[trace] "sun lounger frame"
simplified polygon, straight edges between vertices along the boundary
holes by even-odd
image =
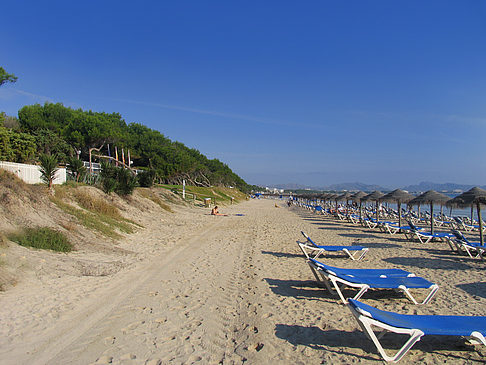
[[[298,244],[301,250],[308,259],[311,258],[315,259],[319,258],[322,254],[332,252],[343,252],[349,256],[353,260],[359,260],[363,259],[366,254],[369,250],[369,248],[361,246],[349,246],[327,245],[318,245],[310,239],[310,238],[305,232],[301,231],[302,235],[306,238],[307,242],[303,242],[297,241]],[[354,253],[353,255],[352,250]]]
[[[406,328],[393,326],[376,319],[367,311],[358,305],[362,304],[358,301],[349,300],[348,307],[358,322],[364,333],[372,340],[383,359],[388,362],[398,362],[412,347],[415,343],[419,341],[425,334],[420,328]],[[388,355],[382,345],[380,340],[386,332],[391,332],[410,336],[404,344],[394,355]],[[471,344],[481,344],[486,345],[486,340],[482,333],[473,330],[469,336],[463,336],[468,338]],[[372,326],[379,327],[382,331],[377,335]],[[396,313],[388,312],[392,314]]]
[[[346,275],[341,275],[331,270],[326,270],[312,261],[314,260],[307,260],[308,263],[317,281],[322,284],[332,293],[336,292],[344,305],[347,301],[341,289],[346,286],[357,289],[358,291],[352,299],[357,300],[363,296],[369,289],[381,289],[379,288],[375,288],[365,283],[361,283],[352,281],[353,276],[349,276],[346,279]],[[393,289],[397,291],[401,291],[407,297],[415,304],[419,304],[423,305],[428,303],[433,297],[439,288],[440,287],[436,284],[431,283],[431,286],[422,288],[423,289],[430,289],[430,291],[426,297],[422,302],[418,302],[411,293],[409,288],[404,285],[400,285]],[[381,276],[376,276],[376,278],[387,278],[385,274]],[[407,276],[410,278],[417,277],[415,276]]]

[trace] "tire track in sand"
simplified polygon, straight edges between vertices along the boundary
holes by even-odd
[[[172,255],[170,260],[166,259],[164,267],[151,273],[149,278],[138,285],[110,311],[73,344],[62,351],[53,359],[52,363],[95,363],[99,364],[158,363],[242,363],[246,359],[234,351],[235,347],[232,336],[228,336],[229,329],[239,330],[238,326],[233,325],[238,317],[237,294],[241,289],[242,259],[249,256],[247,246],[241,242],[248,242],[247,233],[232,229],[231,221],[222,221],[193,238],[185,250],[178,250],[178,255]]]
[[[177,260],[186,251],[190,251],[198,247],[197,243],[206,235],[216,227],[218,222],[214,222],[205,229],[196,233],[183,244],[177,246],[148,263],[138,266],[125,275],[115,278],[99,296],[92,299],[85,307],[62,318],[55,327],[43,334],[42,338],[36,337],[26,337],[22,343],[10,348],[2,348],[1,355],[6,364],[29,364],[33,363],[40,364],[63,363],[59,361],[62,353],[71,353],[72,345],[99,323],[103,323],[105,319],[143,285],[158,275]],[[72,363],[87,363],[78,358],[72,358]]]

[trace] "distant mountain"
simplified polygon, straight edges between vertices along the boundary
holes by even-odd
[[[401,188],[410,192],[424,192],[430,190],[434,190],[440,192],[444,191],[447,192],[460,191],[466,191],[470,189],[475,185],[462,184],[450,183],[441,183],[425,182],[421,182],[416,185],[411,185]],[[485,190],[486,186],[481,186]]]
[[[358,191],[371,192],[377,190],[383,191],[387,191],[391,189],[387,188],[377,185],[371,184],[367,184],[356,182],[353,183],[347,183],[333,184],[323,189],[325,190],[340,191]]]
[[[323,190],[320,188],[312,187],[305,185],[293,183],[290,183],[286,184],[281,184],[277,185],[273,184],[267,187],[271,188],[274,188],[288,190]]]

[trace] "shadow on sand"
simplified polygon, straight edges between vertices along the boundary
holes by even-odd
[[[319,299],[332,299],[334,302],[336,297],[331,294],[325,289],[319,286],[316,281],[310,280],[302,281],[304,280],[283,280],[277,279],[265,278],[265,279],[269,285],[272,292],[280,296],[292,297],[296,298]]]
[[[384,363],[372,341],[368,339],[364,333],[358,330],[355,330],[351,332],[332,329],[326,330],[313,326],[307,327],[296,325],[276,324],[275,333],[277,337],[287,341],[295,346],[300,345],[306,346],[313,349],[342,354],[350,357],[348,363],[360,362],[364,360],[375,361],[378,363]],[[416,343],[411,350],[412,352],[433,353],[439,357],[443,362],[449,362],[466,363],[471,356],[477,357],[476,361],[482,361],[481,354],[477,352],[473,346],[455,336],[424,336],[421,341]],[[405,336],[392,333],[387,333],[380,341],[389,354],[394,353],[403,345],[406,340]],[[466,351],[470,353],[462,357],[460,354],[453,354],[457,351]],[[356,349],[360,352],[364,350],[365,354],[357,353],[353,353],[348,349]]]
[[[469,294],[473,296],[477,296],[479,297],[486,298],[486,282],[478,282],[474,283],[458,284],[455,286],[463,290]]]
[[[426,269],[458,270],[464,270],[471,269],[471,266],[462,262],[458,261],[454,259],[452,260],[444,258],[411,257],[391,257],[389,258],[384,258],[383,261],[395,264]]]
[[[269,251],[262,250],[261,253],[263,254],[270,255],[281,258],[283,257],[290,258],[294,258],[299,257],[297,258],[302,258],[304,257],[302,253],[298,254],[292,253],[279,252]]]
[[[346,348],[353,348],[360,349],[368,353],[372,353],[376,351],[371,341],[366,341],[365,335],[361,332],[357,330],[351,332],[335,330],[322,330],[321,328],[314,326],[307,327],[296,325],[276,324],[275,333],[277,337],[287,341],[295,346],[300,345],[306,346],[313,349],[347,355],[356,358],[353,362],[363,360],[379,360],[378,355],[366,355],[362,356],[346,351]],[[334,347],[337,349],[332,349]]]

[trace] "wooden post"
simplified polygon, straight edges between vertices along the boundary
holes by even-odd
[[[484,245],[483,228],[483,224],[481,214],[480,202],[477,202],[477,212],[479,224],[480,236],[480,243],[483,247]]]
[[[433,207],[433,202],[430,202],[430,206],[431,222],[431,234],[434,234],[434,224]]]
[[[104,146],[104,142],[99,148],[94,148],[94,147],[89,149],[89,164],[90,174],[94,173],[93,172],[92,165],[92,152],[93,150],[98,151],[102,150],[100,149]]]

